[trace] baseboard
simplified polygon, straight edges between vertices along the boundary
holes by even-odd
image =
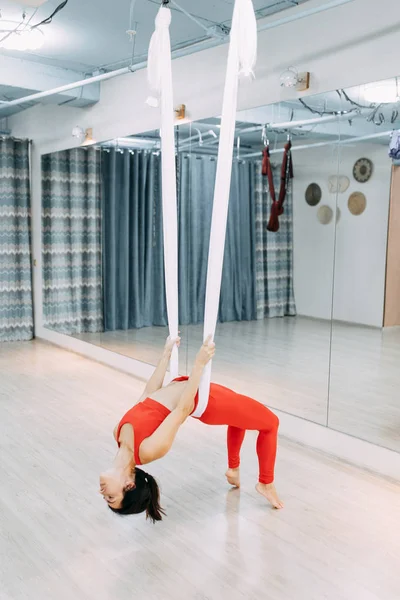
[[[139,379],[146,380],[153,374],[155,367],[151,365],[117,353],[73,337],[55,332],[41,327],[36,330],[35,335],[36,339],[41,339],[68,350],[101,363],[132,375]]]
[[[274,409],[280,420],[280,435],[309,447],[313,448],[350,463],[354,465],[400,482],[400,453],[385,448],[332,429],[313,423]]]

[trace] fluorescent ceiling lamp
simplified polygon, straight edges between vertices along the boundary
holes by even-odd
[[[18,22],[10,21],[0,20],[0,47],[9,50],[25,51],[36,50],[42,47],[44,43],[44,33],[38,28],[33,28],[22,25],[18,30]]]
[[[366,101],[377,104],[390,103],[395,103],[400,101],[399,92],[399,87],[397,79],[392,79],[371,84],[365,85],[363,94]]]

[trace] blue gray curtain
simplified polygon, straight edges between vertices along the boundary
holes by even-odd
[[[256,258],[255,262],[256,284],[256,311],[258,320],[270,317],[280,317],[296,315],[293,281],[293,203],[292,186],[288,192],[284,206],[284,214],[279,217],[280,227],[278,232],[268,232],[266,226],[270,217],[271,201],[268,187],[267,178],[261,175],[261,162],[256,164],[255,173],[255,210]],[[280,181],[280,167],[273,167],[275,187],[279,191]]]
[[[123,330],[148,326],[165,326],[167,322],[164,282],[160,154],[141,150],[132,151],[111,149],[102,153],[103,202],[103,253],[104,327],[106,331]],[[253,161],[234,161],[221,291],[219,322],[250,320],[295,314],[292,277],[292,196],[288,194],[279,234],[269,233],[266,229],[270,207],[270,199],[261,177],[261,164]],[[216,167],[215,156],[180,154],[178,160],[179,300],[180,324],[194,324],[203,322],[210,230]]]
[[[103,198],[103,273],[104,295],[104,331],[124,330],[154,325],[159,326],[167,324],[164,282],[160,156],[146,151],[112,150],[102,152]]]
[[[31,273],[31,238],[29,170],[29,142],[16,140],[11,138],[0,139],[0,342],[28,340],[33,337],[33,319]]]
[[[202,323],[204,316],[205,295],[210,231],[216,170],[216,157],[192,154],[180,156],[179,226],[180,230],[180,316],[183,324]],[[249,320],[256,319],[256,295],[254,271],[255,265],[255,219],[253,198],[254,194],[254,163],[234,161],[232,180],[221,289],[219,316],[220,322]]]
[[[44,156],[42,160],[42,209],[43,253],[43,314],[45,326],[66,334],[76,334],[86,332],[103,331],[101,264],[101,156],[99,151],[93,148],[78,148]]]

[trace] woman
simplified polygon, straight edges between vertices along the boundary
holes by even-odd
[[[164,513],[160,505],[160,493],[156,479],[137,467],[154,461],[166,455],[170,449],[180,427],[196,408],[197,394],[203,370],[215,353],[215,344],[210,342],[211,337],[204,343],[198,354],[190,377],[181,377],[164,387],[163,383],[174,345],[180,345],[180,338],[167,340],[162,357],[141,398],[126,414],[114,430],[114,436],[119,446],[113,468],[100,476],[100,492],[112,510],[120,514],[135,514],[143,512],[154,522],[161,520]],[[277,510],[283,507],[274,487],[274,468],[277,444],[278,418],[261,403],[216,384],[211,384],[208,406],[199,421],[209,425],[227,425],[228,467],[226,474],[228,482],[235,487],[240,487],[239,465],[240,461],[240,451],[246,430],[258,430],[257,449],[259,464],[259,481],[256,488]]]

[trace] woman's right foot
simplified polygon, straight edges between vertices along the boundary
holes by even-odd
[[[240,486],[240,469],[238,468],[236,469],[228,469],[225,475],[229,484],[237,488],[241,487]]]
[[[274,484],[267,484],[257,483],[256,488],[257,492],[266,498],[275,509],[282,509],[284,505],[279,498],[275,488]]]

